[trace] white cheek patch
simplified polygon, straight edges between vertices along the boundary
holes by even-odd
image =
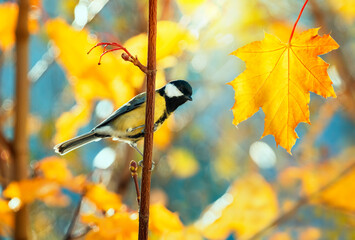
[[[172,98],[170,97],[178,97],[183,95],[183,94],[175,85],[171,84],[167,84],[165,88],[165,93],[168,97]]]

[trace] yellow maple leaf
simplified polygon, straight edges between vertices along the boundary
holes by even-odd
[[[328,64],[323,61],[318,55],[324,54],[339,47],[337,43],[329,35],[319,36],[318,29],[311,29],[294,36],[290,43],[284,43],[274,36],[266,33],[264,40],[251,43],[231,53],[246,62],[246,70],[235,79],[229,83],[235,89],[235,103],[232,109],[234,116],[233,123],[236,125],[250,117],[261,108],[265,114],[265,127],[262,137],[270,134],[274,135],[277,144],[283,146],[290,154],[292,147],[295,143],[298,137],[295,131],[296,126],[301,122],[305,122],[310,123],[308,106],[310,99],[310,91],[325,97],[336,97],[332,85],[332,83],[327,73]]]
[[[201,218],[197,221],[196,225],[206,238],[213,239],[226,239],[233,231],[238,237],[247,238],[261,229],[277,216],[277,198],[275,193],[269,184],[258,174],[252,174],[233,183],[226,193],[211,205],[204,213]]]

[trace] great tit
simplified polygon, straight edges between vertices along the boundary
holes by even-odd
[[[142,154],[137,147],[137,142],[144,137],[146,104],[146,92],[137,95],[124,105],[111,114],[108,118],[104,120],[89,132],[59,144],[54,147],[55,152],[63,155],[75,149],[94,141],[98,141],[104,138],[110,138],[128,143],[131,147],[135,148],[142,156]],[[192,101],[192,89],[189,83],[183,80],[176,80],[168,83],[163,87],[155,91],[155,98],[154,131],[156,131],[162,124],[176,109],[187,101]]]

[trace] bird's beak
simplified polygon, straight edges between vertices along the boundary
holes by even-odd
[[[190,101],[192,101],[192,97],[190,96],[186,96],[186,98]]]

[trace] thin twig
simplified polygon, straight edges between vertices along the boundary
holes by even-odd
[[[153,138],[154,113],[155,99],[155,89],[156,67],[156,48],[157,26],[157,0],[149,0],[149,12],[148,35],[148,53],[147,68],[148,70],[146,74],[147,78],[146,112],[145,125],[144,150],[143,159],[142,179],[141,188],[141,201],[139,215],[139,229],[138,240],[148,240],[149,211],[150,199],[151,174],[152,160]]]
[[[80,197],[79,202],[75,210],[69,226],[67,231],[66,234],[63,239],[65,240],[69,240],[72,239],[72,233],[76,222],[80,212],[81,208],[81,206],[84,194],[81,194]]]
[[[138,177],[137,179],[138,173],[137,174],[138,170],[138,166],[137,164],[133,159],[130,163],[130,167],[129,167],[131,174],[132,177],[134,181],[135,185],[138,207],[140,204],[140,194],[138,182]]]
[[[6,139],[2,131],[1,130],[0,128],[0,146],[3,146],[11,155],[13,152],[13,150],[12,143]]]
[[[325,191],[331,187],[341,179],[351,172],[355,167],[355,161],[354,161],[342,171],[332,180],[315,192],[307,196],[304,196],[300,198],[297,202],[292,208],[281,215],[262,229],[249,238],[246,239],[250,240],[254,240],[257,239],[265,234],[270,229],[283,223],[294,215],[298,210],[300,208],[306,204],[307,204],[321,193]]]
[[[101,60],[103,56],[110,52],[121,50],[124,51],[121,56],[123,60],[128,61],[132,63],[139,68],[140,68],[141,71],[146,74],[148,73],[147,68],[147,67],[142,64],[139,60],[137,56],[134,57],[127,49],[120,44],[119,43],[111,42],[112,43],[106,42],[102,42],[98,43],[90,49],[87,53],[88,54],[94,49],[97,47],[102,46],[104,46],[102,54],[100,56],[98,64],[99,65],[101,64]],[[114,46],[115,48],[107,50],[105,49],[109,46]]]
[[[15,112],[14,142],[13,146],[14,154],[14,162],[13,166],[15,180],[19,181],[27,178],[28,164],[28,130],[27,128],[29,108],[29,90],[30,86],[28,76],[27,78],[29,63],[29,33],[28,26],[29,4],[29,0],[19,0],[19,10],[15,36],[16,34],[16,81]],[[14,240],[23,240],[28,239],[29,233],[29,228],[28,219],[29,215],[27,207],[23,206],[15,215],[15,219]]]

